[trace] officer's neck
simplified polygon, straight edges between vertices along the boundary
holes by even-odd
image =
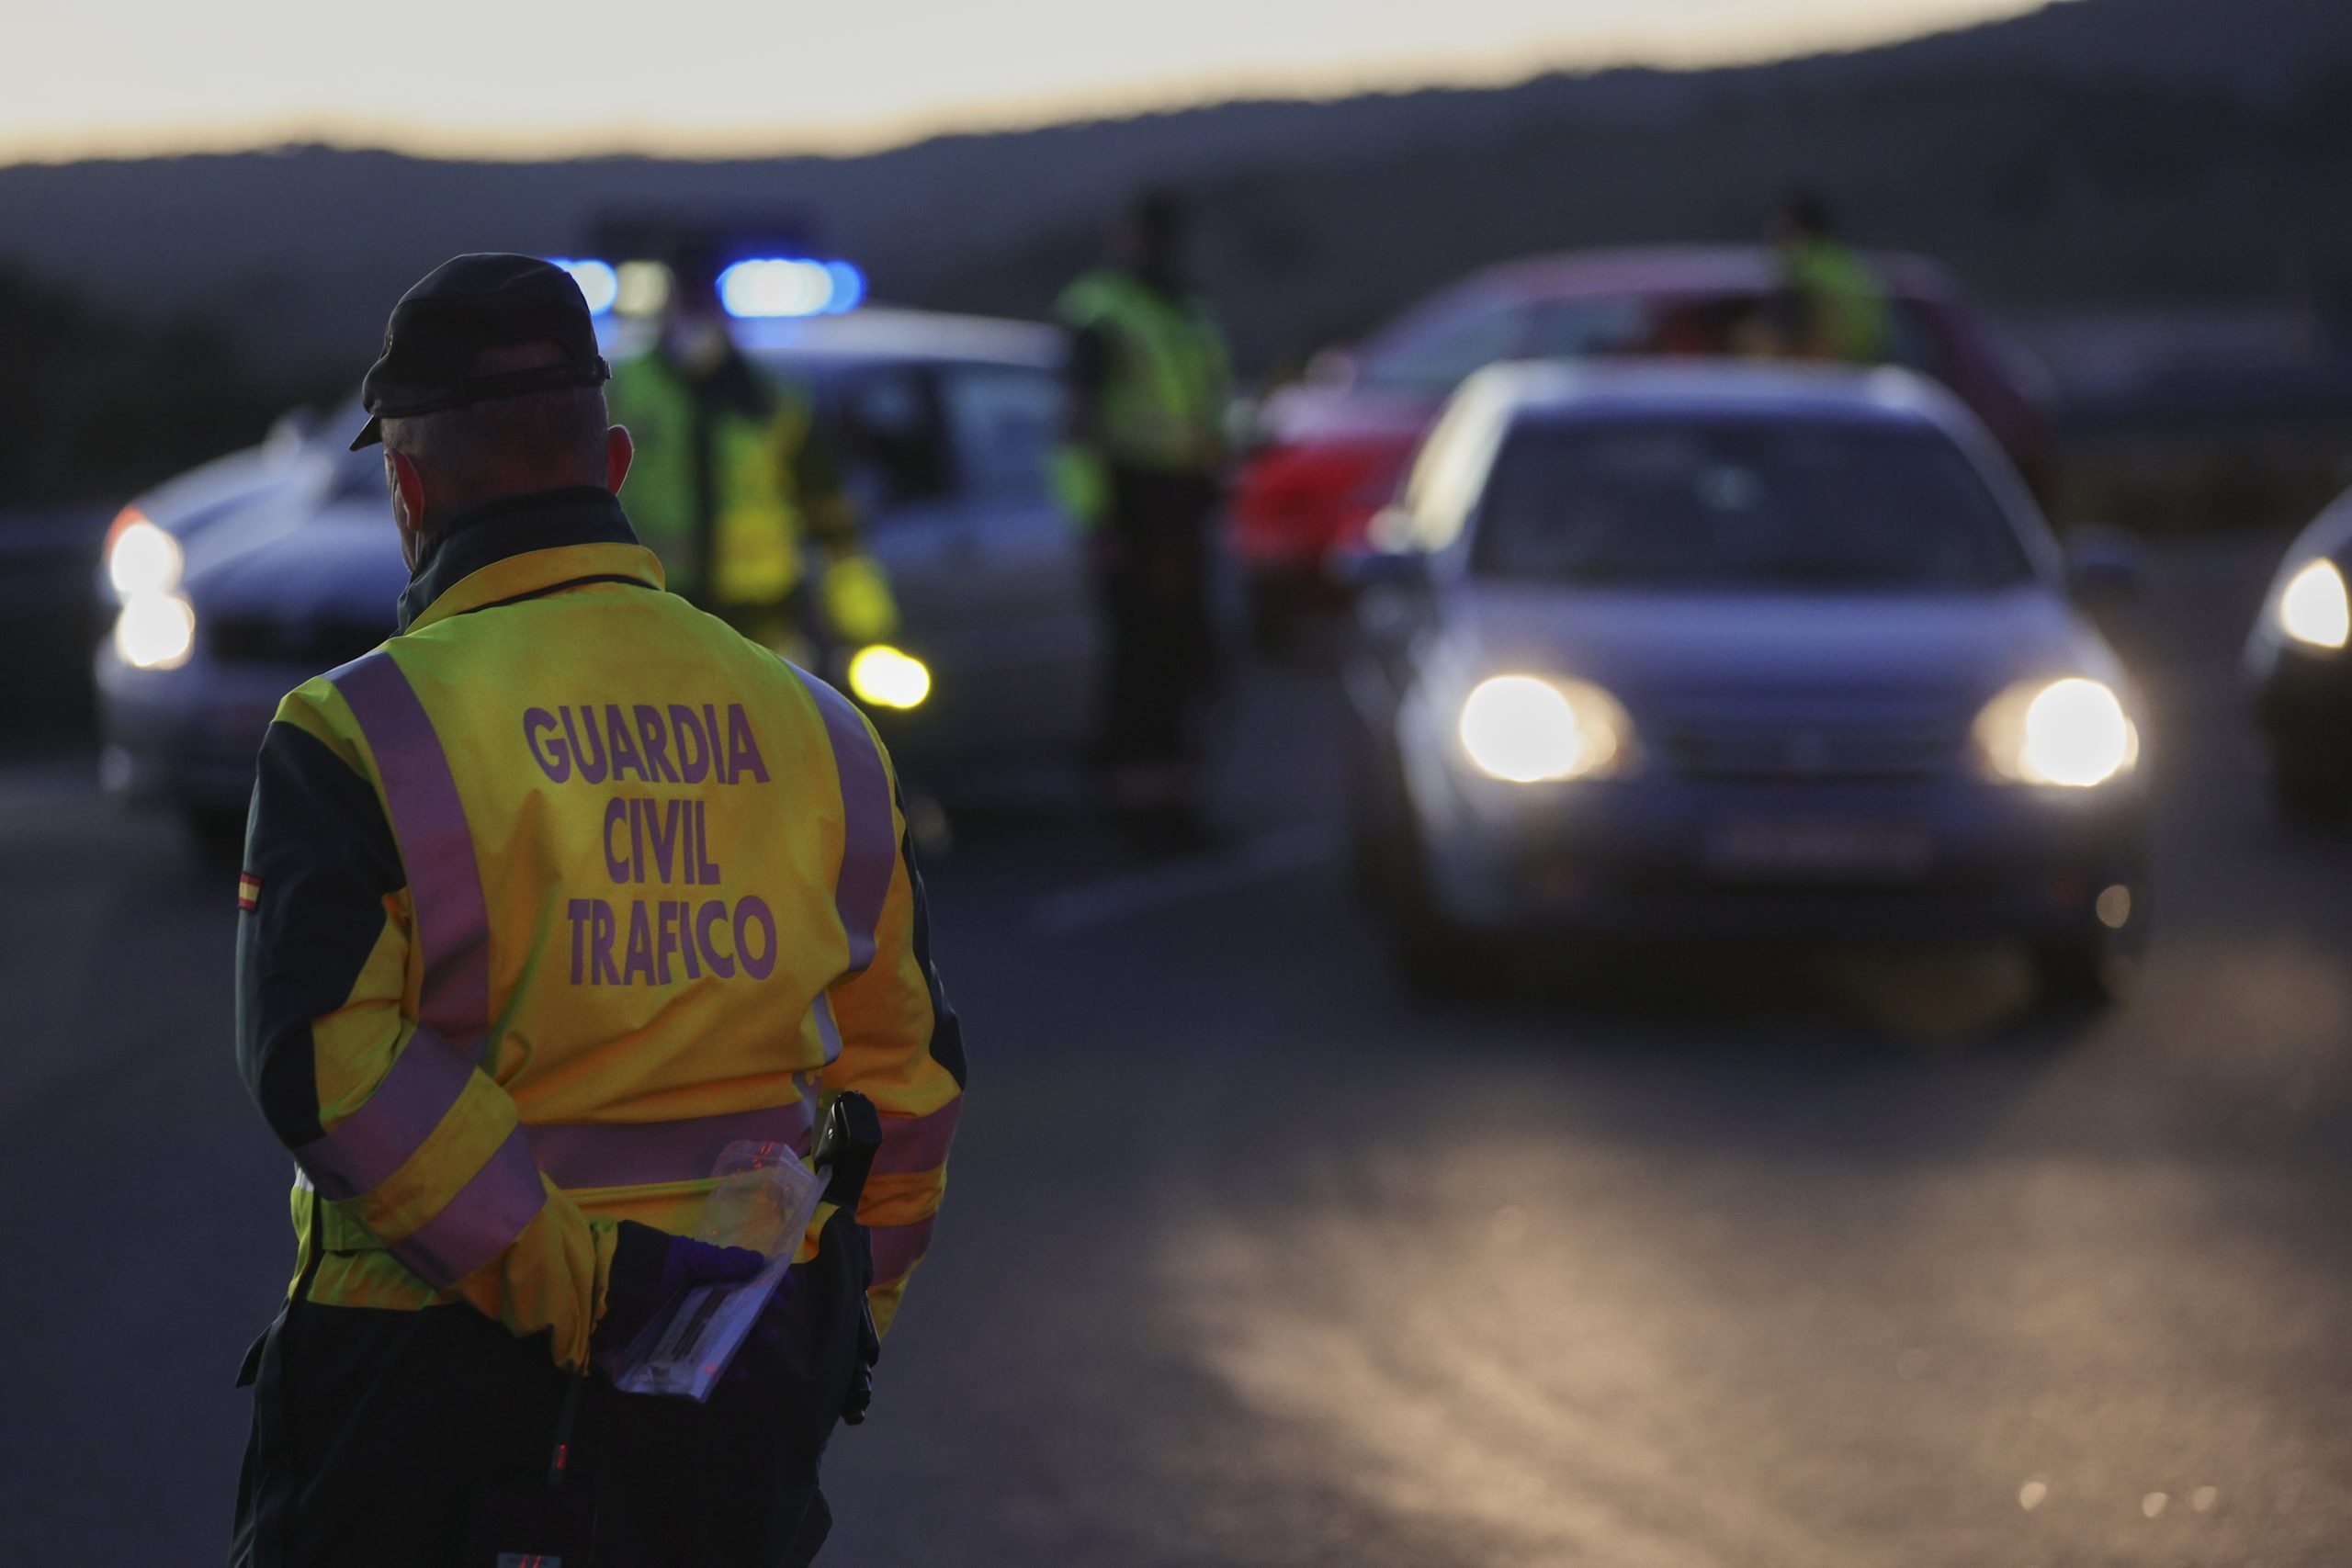
[[[598,485],[571,484],[506,492],[466,502],[435,521],[420,540],[411,575],[413,580],[428,573],[452,540],[503,517],[551,509],[588,507],[595,510],[615,503],[612,492]]]

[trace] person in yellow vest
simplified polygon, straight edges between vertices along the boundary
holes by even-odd
[[[1792,357],[1860,365],[1880,364],[1893,353],[1893,317],[1886,293],[1864,259],[1838,238],[1826,200],[1809,191],[1796,191],[1783,199],[1775,217],[1772,235],[1781,262],[1783,288],[1777,335],[1781,350]]]
[[[295,1277],[282,1313],[250,1350],[242,1378],[255,1397],[231,1558],[239,1568],[412,1568],[594,1559],[604,1568],[806,1563],[829,1527],[817,1467],[929,1243],[966,1075],[961,1032],[931,960],[925,902],[887,754],[845,698],[673,593],[615,496],[632,465],[629,432],[607,425],[604,364],[577,285],[547,262],[495,254],[450,260],[401,298],[362,393],[370,416],[354,448],[381,440],[395,525],[413,573],[390,641],[286,696],[262,744],[238,899],[237,1062],[264,1121],[294,1160]],[[761,1254],[701,1239],[721,1156],[748,1145],[806,1158],[821,1106],[878,1110],[880,1148],[852,1209],[820,1207],[751,1340],[707,1404],[620,1392],[607,1370],[681,1290],[758,1274]]]
[[[1227,345],[1207,305],[1191,289],[1184,268],[1186,213],[1174,195],[1153,192],[1135,204],[1118,231],[1114,261],[1069,285],[1057,312],[1069,335],[1070,419],[1066,444],[1057,457],[1057,487],[1065,509],[1091,534],[1096,592],[1108,660],[1097,750],[1121,827],[1136,849],[1153,853],[1194,847],[1207,836],[1200,801],[1204,712],[1218,681],[1210,603],[1213,521],[1221,501],[1230,379]]]
[[[682,248],[672,263],[672,288],[654,344],[616,366],[606,392],[613,418],[634,434],[637,455],[626,500],[641,538],[662,557],[673,588],[769,647],[822,664],[893,636],[898,617],[886,576],[863,546],[860,525],[806,389],[763,373],[741,352],[718,295],[719,256],[697,244]]]

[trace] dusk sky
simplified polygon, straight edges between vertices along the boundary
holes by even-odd
[[[42,9],[20,17],[0,62],[0,162],[238,147],[309,139],[451,154],[524,156],[615,150],[724,152],[863,149],[943,130],[988,129],[1251,95],[1329,95],[1364,88],[1514,80],[1551,67],[1712,63],[1865,44],[2033,8],[2035,0],[1176,0],[1163,6],[1070,0],[578,0],[560,6],[447,0],[350,8],[285,0],[124,0]]]

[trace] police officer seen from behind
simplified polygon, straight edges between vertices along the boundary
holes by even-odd
[[[1191,290],[1185,270],[1186,213],[1174,195],[1155,192],[1136,202],[1118,231],[1114,262],[1077,280],[1063,293],[1057,313],[1070,333],[1071,413],[1068,442],[1057,458],[1057,487],[1064,505],[1092,536],[1096,593],[1105,633],[1107,672],[1097,753],[1123,832],[1144,853],[1183,850],[1204,840],[1201,764],[1204,712],[1218,678],[1211,613],[1212,526],[1221,496],[1229,376],[1227,345],[1204,302]]]
[[[1893,352],[1893,314],[1884,290],[1864,258],[1838,238],[1827,201],[1816,193],[1798,189],[1783,198],[1773,219],[1771,235],[1781,261],[1782,291],[1775,310],[1777,349],[1793,358],[1871,366],[1885,361]]]
[[[354,446],[379,440],[411,582],[386,645],[288,694],[266,735],[250,821],[238,938],[238,1060],[265,1120],[295,1160],[296,1282],[243,1369],[255,1398],[232,1561],[262,1568],[431,1568],[529,1561],[612,1568],[804,1563],[827,1530],[817,1461],[875,1344],[928,1242],[966,1070],[959,1032],[931,964],[922,886],[904,841],[889,760],[842,697],[671,592],[616,497],[633,456],[629,433],[606,424],[604,364],[578,288],[553,265],[516,255],[466,255],[437,268],[400,300],[363,395],[371,417]],[[854,1214],[827,1211],[709,1403],[617,1393],[603,1369],[685,1284],[750,1278],[760,1256],[695,1240],[721,1152],[745,1140],[807,1153],[820,1106],[857,1090],[879,1109],[883,1140]]]
[[[884,573],[864,548],[859,518],[843,488],[837,456],[818,423],[809,389],[770,376],[741,352],[719,297],[720,258],[712,247],[682,246],[671,266],[672,282],[655,341],[616,366],[607,390],[613,417],[630,430],[638,449],[627,501],[641,536],[664,561],[673,588],[764,644],[811,662],[888,638],[896,630],[896,611]]]

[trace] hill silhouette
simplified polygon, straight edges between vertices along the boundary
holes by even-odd
[[[864,157],[703,160],[605,157],[530,164],[448,161],[324,148],[0,168],[0,250],[24,271],[121,313],[215,323],[268,376],[288,383],[350,375],[369,355],[389,299],[435,261],[459,249],[578,252],[599,216],[617,210],[773,214],[804,220],[828,248],[864,261],[882,299],[1034,314],[1095,250],[1104,214],[1142,182],[1175,184],[1198,198],[1204,216],[1201,269],[1251,366],[1293,358],[1476,265],[1516,254],[1592,243],[1750,237],[1775,192],[1798,178],[1827,188],[1860,240],[1945,254],[1986,296],[2002,303],[2312,299],[2352,290],[2352,6],[2344,0],[2064,0],[2022,17],[1884,47],[1737,68],[1543,75],[1512,86],[1375,95],[1329,102],[1253,101],[1008,133],[944,136]]]

